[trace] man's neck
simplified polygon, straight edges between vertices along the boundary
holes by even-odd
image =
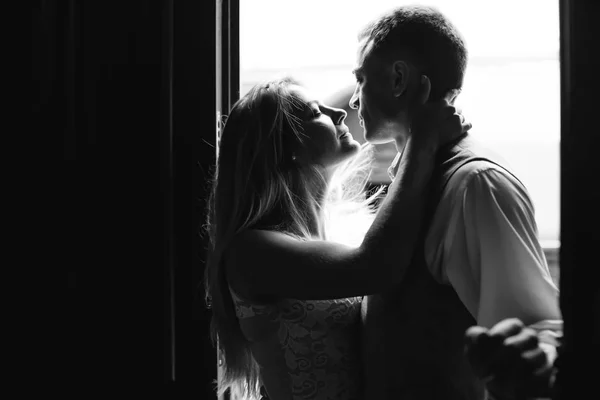
[[[398,153],[393,160],[392,163],[388,169],[388,173],[392,181],[397,172],[399,166],[402,153],[406,145],[406,138],[403,136],[399,136],[395,138],[394,142]]]
[[[402,153],[406,144],[406,138],[403,136],[399,136],[395,138],[395,144],[396,148],[399,153]]]

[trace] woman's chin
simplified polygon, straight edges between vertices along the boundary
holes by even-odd
[[[352,158],[356,156],[359,153],[362,146],[359,142],[353,139],[349,141],[342,146],[342,161],[347,161]]]
[[[350,153],[351,156],[356,155],[359,151],[361,147],[360,143],[354,139],[350,139],[342,144],[342,148],[344,149],[344,152]]]

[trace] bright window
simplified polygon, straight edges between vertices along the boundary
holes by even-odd
[[[555,247],[559,238],[559,190],[560,93],[559,62],[559,17],[558,2],[545,0],[510,0],[498,1],[462,0],[432,0],[425,2],[410,1],[404,3],[433,5],[450,18],[462,33],[466,41],[470,58],[463,90],[457,103],[474,126],[473,132],[504,158],[528,188],[534,202],[540,236],[545,247]],[[241,96],[256,83],[284,73],[297,77],[325,101],[340,101],[340,94],[355,84],[351,73],[355,60],[358,30],[371,19],[389,8],[404,4],[398,0],[314,0],[292,1],[268,0],[240,0],[240,54]],[[384,182],[387,178],[385,172],[394,154],[393,146],[388,145],[378,148],[379,161],[373,180]],[[355,139],[361,139],[362,132],[354,131]]]

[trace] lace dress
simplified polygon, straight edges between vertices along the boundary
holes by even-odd
[[[361,400],[361,371],[359,334],[360,330],[360,314],[362,297],[332,300],[306,301],[285,299],[273,304],[256,304],[243,299],[232,292],[237,314],[243,333],[251,343],[253,355],[261,368],[261,378],[269,400]]]

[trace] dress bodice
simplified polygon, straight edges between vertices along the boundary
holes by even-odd
[[[261,378],[270,400],[353,400],[361,398],[361,370],[359,341],[361,297],[331,300],[319,300],[315,301],[287,299],[268,304],[257,304],[241,298],[232,292],[237,315],[242,331],[251,344],[253,356],[261,368]]]

